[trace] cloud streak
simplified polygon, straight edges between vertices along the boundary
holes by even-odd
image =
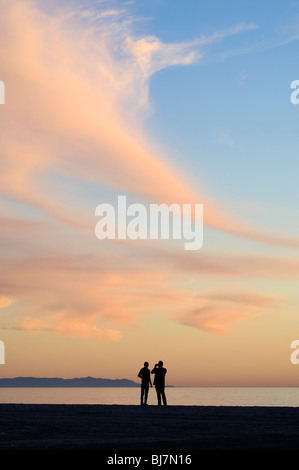
[[[229,261],[181,257],[174,253],[162,264],[163,255],[154,267],[151,262],[144,267],[147,256],[146,249],[134,258],[134,267],[128,268],[128,259],[132,260],[131,253],[123,258],[117,253],[96,252],[94,209],[87,197],[79,208],[66,189],[62,195],[58,190],[58,181],[68,181],[67,189],[103,187],[122,193],[127,192],[151,202],[178,203],[205,203],[204,219],[206,224],[218,230],[259,241],[299,248],[298,240],[275,236],[238,220],[218,203],[210,200],[182,174],[145,134],[143,117],[149,107],[148,92],[150,76],[168,66],[187,65],[201,62],[206,47],[230,36],[255,30],[257,25],[244,23],[196,40],[167,45],[155,36],[146,35],[137,37],[133,28],[134,19],[123,9],[94,10],[87,7],[75,10],[62,7],[51,13],[41,10],[36,2],[22,0],[12,2],[4,0],[0,20],[0,39],[5,46],[0,51],[0,62],[7,88],[6,104],[1,109],[3,116],[0,192],[3,202],[3,245],[1,282],[4,298],[15,299],[13,304],[2,302],[0,308],[13,307],[17,320],[7,320],[2,327],[96,337],[103,339],[118,340],[121,336],[120,329],[138,321],[143,312],[158,308],[167,311],[182,303],[190,304],[189,293],[177,287],[185,272],[229,274],[239,271],[256,275],[263,261],[259,260],[249,268],[246,260]],[[252,315],[254,306],[250,305],[244,313],[224,308],[216,316],[214,304],[227,303],[226,299],[210,299],[199,305],[197,299],[192,299],[185,322],[213,331],[221,331],[221,325]],[[154,248],[151,254],[153,260],[162,253]],[[284,269],[294,269],[293,274],[297,275],[296,268],[288,264]],[[269,266],[265,266],[265,275],[270,274]],[[174,264],[178,272],[170,273]]]
[[[76,19],[65,22],[64,16],[51,18],[27,2],[19,1],[12,5],[5,1],[1,23],[2,41],[8,46],[1,51],[1,63],[7,74],[7,83],[11,84],[8,103],[5,110],[6,118],[1,186],[3,195],[37,207],[53,216],[79,226],[88,228],[88,222],[84,219],[76,220],[68,215],[72,212],[72,207],[65,207],[57,200],[53,183],[45,192],[44,180],[53,173],[75,178],[87,183],[108,185],[121,191],[136,194],[152,202],[205,203],[205,223],[215,229],[264,242],[299,247],[299,241],[271,235],[238,220],[218,203],[210,200],[196,187],[192,187],[189,180],[180,173],[144,134],[137,122],[140,116],[127,110],[138,109],[140,102],[147,103],[142,90],[149,87],[148,76],[157,70],[175,64],[188,64],[194,62],[198,51],[194,45],[213,42],[229,35],[253,29],[254,25],[241,25],[191,43],[165,44],[155,38],[142,38],[134,41],[127,35],[127,25],[121,37],[126,40],[123,49],[132,53],[116,58],[111,51],[114,35],[107,37],[107,30],[95,33],[92,27],[82,26]],[[16,134],[20,143],[14,144]]]
[[[187,313],[184,317],[182,323],[185,325],[199,328],[206,331],[213,332],[221,336],[227,333],[229,324],[230,325],[243,320],[251,319],[266,313],[269,308],[273,309],[279,303],[279,299],[264,296],[246,292],[228,294],[227,292],[221,295],[218,291],[216,294],[211,293],[207,294],[203,293],[200,297],[197,308]]]

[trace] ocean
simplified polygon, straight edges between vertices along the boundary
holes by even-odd
[[[227,387],[175,387],[166,389],[167,400],[169,405],[199,406],[256,406],[279,407],[299,407],[299,388],[293,387],[279,387],[275,388],[271,387]],[[98,388],[94,387],[88,388],[83,387],[77,388],[59,388],[0,388],[0,403],[47,404],[95,404],[118,405],[139,405],[140,395],[140,388]],[[156,395],[154,387],[149,389],[148,405],[156,405]]]

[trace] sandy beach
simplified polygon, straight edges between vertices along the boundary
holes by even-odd
[[[166,408],[154,406],[145,407],[120,405],[48,405],[18,404],[0,404],[0,450],[74,450],[125,451],[176,452],[214,450],[299,450],[299,408],[277,407],[218,407],[170,406]]]

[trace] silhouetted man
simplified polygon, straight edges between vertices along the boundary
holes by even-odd
[[[147,401],[149,388],[149,384],[152,387],[150,372],[148,368],[149,364],[148,362],[144,362],[144,366],[140,371],[138,375],[139,378],[141,378],[141,406],[146,405],[147,405]]]
[[[158,406],[161,406],[161,398],[165,407],[167,404],[165,392],[165,376],[167,372],[167,371],[163,366],[163,362],[159,360],[159,363],[155,365],[154,369],[150,373],[155,374],[154,383],[157,395],[158,402]]]

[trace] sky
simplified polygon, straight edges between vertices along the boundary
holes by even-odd
[[[137,374],[145,360],[152,366],[161,359],[167,369],[167,383],[178,386],[299,386],[299,367],[291,362],[291,342],[298,339],[299,279],[298,152],[299,106],[291,102],[291,82],[298,80],[299,2],[290,0],[264,1],[127,0],[72,1],[2,0],[0,23],[0,80],[5,84],[5,103],[0,105],[1,147],[0,198],[1,233],[0,312],[0,340],[5,344],[5,364],[0,364],[0,376],[79,377],[127,378],[138,382]],[[116,209],[119,196],[126,196],[128,204],[175,204],[203,205],[203,246],[197,250],[185,250],[181,239],[98,239],[95,232],[97,205],[108,204]]]

